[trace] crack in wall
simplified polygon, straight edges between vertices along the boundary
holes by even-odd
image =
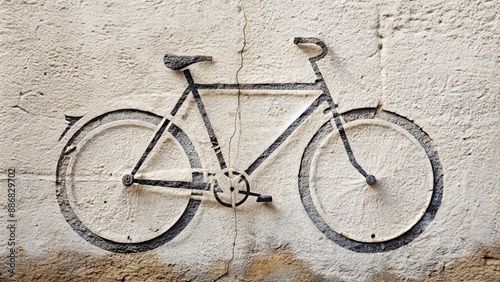
[[[41,99],[46,95],[40,91],[30,90],[27,91],[19,91],[19,98],[16,104],[9,107],[12,109],[16,109],[29,115],[38,117],[39,118],[43,118],[54,121],[60,121],[61,119],[57,117],[51,116],[47,114],[49,109],[45,109],[45,112],[40,112],[40,109],[36,108],[36,104],[31,100],[25,100],[31,97],[33,99]],[[35,104],[35,108],[29,107],[31,104]]]
[[[233,207],[234,215],[234,219],[235,233],[232,244],[232,252],[230,260],[227,263],[225,271],[222,275],[218,276],[214,281],[219,281],[220,279],[229,275],[229,269],[231,264],[235,257],[235,249],[236,241],[238,234],[237,220],[236,213],[236,209],[237,208]]]
[[[376,22],[376,27],[375,25],[376,31],[377,45],[376,50],[374,54],[377,54],[379,63],[380,91],[380,97],[377,103],[377,109],[381,109],[384,98],[385,77],[384,74],[385,72],[383,48],[384,48],[384,41],[385,35],[383,31],[383,18],[388,15],[381,14],[379,6],[376,6],[376,11],[377,15]]]
[[[11,108],[18,109],[28,114],[34,115],[36,115],[32,113],[22,107],[18,105],[14,105],[16,106],[12,106]]]
[[[246,29],[248,21],[244,10],[243,5],[238,6],[238,11],[243,13],[243,18],[244,22],[242,31],[243,35],[243,47],[239,50],[240,58],[240,66],[236,72],[235,79],[238,86],[237,100],[237,104],[234,122],[234,129],[229,141],[228,166],[229,170],[232,168],[231,163],[231,147],[233,139],[238,131],[238,136],[236,150],[236,155],[235,162],[237,161],[239,154],[239,149],[241,134],[241,90],[239,86],[239,74],[243,67],[244,59],[244,53],[247,42],[246,35]],[[232,244],[231,257],[227,263],[225,272],[213,281],[219,281],[220,279],[229,275],[229,269],[231,264],[235,257],[236,240],[238,235],[237,214],[236,206],[233,203],[234,219],[234,226],[235,230]],[[231,177],[232,176],[231,171],[229,171]],[[235,193],[232,190],[231,193]]]
[[[19,104],[16,104],[16,105],[9,107],[13,109],[17,109],[22,112],[23,112],[28,115],[34,116],[39,118],[43,118],[49,120],[56,121],[61,121],[61,119],[59,118],[41,114],[39,113],[35,113],[25,108]]]
[[[235,162],[237,161],[239,154],[239,150],[238,150],[240,142],[241,134],[241,111],[240,107],[241,103],[241,90],[239,86],[239,74],[243,67],[244,60],[244,56],[243,54],[247,43],[246,38],[246,29],[248,21],[244,10],[242,6],[238,6],[239,9],[243,14],[244,23],[242,32],[243,34],[243,45],[239,52],[240,56],[240,65],[237,71],[235,76],[236,84],[238,85],[237,104],[236,112],[234,122],[234,129],[232,134],[229,140],[229,149],[228,158],[229,168],[231,168],[231,147],[232,141],[236,134],[239,129]]]

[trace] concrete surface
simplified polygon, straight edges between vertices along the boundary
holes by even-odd
[[[5,227],[0,229],[1,278],[14,281],[482,281],[500,281],[500,203],[499,178],[500,5],[498,1],[253,1],[103,1],[0,1],[0,106],[2,192],[0,218]],[[188,84],[182,72],[165,68],[164,54],[213,56],[213,60],[189,66],[194,82],[228,84],[315,82],[316,77],[307,59],[318,54],[318,48],[292,44],[296,36],[322,39],[330,52],[317,63],[340,113],[371,107],[370,117],[346,123],[345,130],[359,163],[378,177],[377,185],[370,187],[350,164],[336,129],[328,132],[310,156],[304,152],[320,127],[332,117],[327,103],[320,104],[250,176],[244,171],[323,92],[292,90],[199,90],[219,144],[211,142],[192,92],[173,117],[170,112]],[[205,192],[140,185],[124,186],[120,176],[131,171],[165,116],[185,133],[181,134],[169,127],[135,177],[208,185]],[[400,123],[381,120],[384,112],[394,112],[427,134],[428,140],[419,139]],[[247,182],[252,192],[272,195],[273,203],[257,203],[252,195],[240,206],[243,194],[231,194],[230,187],[245,191]],[[438,180],[444,184],[435,212],[426,212]],[[96,120],[102,114],[129,108],[131,113]],[[219,145],[228,169],[221,169],[214,151]],[[174,225],[188,206],[190,224]],[[423,230],[413,230],[416,236],[400,239],[420,221]],[[217,179],[219,196],[228,207],[219,204],[212,193]],[[168,239],[154,244],[149,241],[170,230]],[[393,240],[388,249],[369,247]],[[432,146],[438,158],[430,157],[426,146]],[[438,159],[440,176],[432,173]],[[324,222],[316,220],[311,204]],[[321,230],[325,225],[337,233]],[[69,123],[64,116],[75,117]]]

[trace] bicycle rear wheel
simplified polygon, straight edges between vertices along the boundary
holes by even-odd
[[[356,252],[382,252],[396,249],[410,242],[423,232],[435,215],[441,203],[443,190],[442,167],[437,153],[428,135],[410,120],[394,113],[369,108],[352,110],[343,114],[344,127],[353,151],[360,165],[370,174],[376,175],[377,183],[370,186],[350,163],[337,130],[331,125],[331,121],[326,122],[313,137],[304,151],[299,174],[299,192],[305,209],[317,228],[333,241],[343,247]]]
[[[120,110],[101,115],[86,123],[71,137],[61,153],[57,168],[57,197],[62,214],[73,230],[90,243],[103,249],[114,252],[142,252],[156,248],[173,239],[186,227],[193,217],[201,201],[190,198],[192,191],[163,187],[159,188],[134,184],[130,186],[123,185],[121,177],[124,173],[129,173],[141,156],[163,117],[151,113],[134,110]],[[192,143],[185,133],[176,124],[171,124],[150,155],[148,160],[135,176],[182,181],[203,182],[203,176],[200,171],[201,163]]]

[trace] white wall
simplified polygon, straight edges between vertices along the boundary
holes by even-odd
[[[4,225],[14,224],[16,229],[0,228],[2,277],[20,281],[56,281],[68,278],[137,281],[152,279],[202,281],[299,281],[461,280],[491,281],[500,280],[500,235],[499,148],[499,5],[498,1],[400,1],[393,3],[338,1],[86,1],[31,1],[1,1],[0,48],[1,92],[0,107],[2,189],[0,214]],[[188,83],[181,72],[167,69],[163,63],[164,54],[213,56],[213,62],[198,63],[189,68],[196,83],[277,83],[312,82],[316,79],[308,61],[319,49],[293,45],[296,36],[321,38],[330,52],[318,64],[340,113],[359,108],[376,108],[380,114],[369,120],[345,125],[358,161],[380,180],[370,188],[348,162],[335,130],[319,152],[313,153],[310,186],[326,188],[312,191],[315,205],[322,205],[328,226],[354,239],[369,242],[395,240],[387,251],[367,243],[354,251],[333,241],[313,223],[301,200],[298,182],[304,150],[318,129],[332,115],[322,103],[270,157],[247,178],[252,191],[272,195],[273,203],[256,203],[254,196],[234,209],[219,205],[210,191],[190,198],[202,200],[190,223],[174,238],[158,246],[143,242],[172,227],[184,209],[190,192],[169,192],[167,188],[122,185],[120,177],[131,169],[156,130],[137,114],[130,114],[137,121],[113,121],[86,134],[78,129],[103,113],[127,108],[167,117]],[[241,173],[321,94],[317,91],[199,90],[228,167]],[[190,96],[172,119],[189,137],[201,162],[202,181],[212,181],[211,172],[226,191],[228,187],[217,161],[194,99]],[[136,177],[191,181],[189,163],[178,142],[164,138]],[[395,112],[419,126],[430,138],[414,133],[434,149],[430,162],[425,151],[407,131],[380,120],[384,111]],[[422,217],[431,198],[438,210],[415,236],[399,237]],[[85,230],[74,231],[83,225],[102,238],[122,242],[123,249],[105,250],[107,245],[97,240]],[[9,208],[8,179],[15,184],[15,213],[9,218]],[[433,181],[444,183],[442,197],[432,196]],[[59,141],[68,124],[65,116],[82,116]],[[134,242],[152,249],[137,253],[120,253],[135,250],[129,243]],[[77,223],[63,201],[67,200],[82,224]],[[432,177],[432,165],[440,164],[439,174]],[[69,170],[59,169],[60,179],[56,185],[56,170],[67,165]],[[86,135],[79,144],[70,137]],[[15,176],[8,177],[8,169],[15,169]],[[10,260],[11,248],[17,257]]]

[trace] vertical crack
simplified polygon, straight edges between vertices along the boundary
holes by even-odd
[[[236,73],[236,84],[238,85],[237,104],[236,112],[234,122],[234,129],[232,134],[229,140],[229,147],[228,160],[229,168],[231,168],[231,145],[234,138],[239,128],[236,156],[235,163],[238,158],[239,151],[239,147],[241,135],[241,111],[240,107],[241,103],[241,90],[239,86],[239,74],[243,67],[244,59],[244,55],[243,55],[247,43],[246,36],[247,18],[242,5],[238,8],[240,8],[243,13],[244,24],[242,34],[243,32],[243,45],[239,52],[240,56],[240,65]]]
[[[229,275],[229,268],[231,264],[234,259],[235,255],[235,249],[236,241],[238,234],[238,230],[236,213],[236,209],[237,208],[233,207],[234,214],[234,218],[235,234],[233,238],[232,247],[232,252],[231,257],[227,263],[226,266],[224,273],[217,277],[214,281],[219,281],[220,279]]]
[[[235,115],[233,132],[229,140],[228,166],[229,170],[229,176],[232,177],[231,168],[231,147],[233,139],[235,137],[239,128],[238,136],[235,163],[238,158],[239,151],[239,147],[241,135],[241,111],[240,107],[241,103],[241,90],[239,86],[239,74],[243,67],[244,59],[243,55],[247,42],[246,36],[247,18],[244,10],[242,5],[238,6],[238,10],[243,13],[244,24],[242,34],[243,32],[243,45],[239,52],[240,56],[240,65],[236,73],[235,79],[238,86],[237,103],[236,113]],[[217,281],[224,277],[229,276],[229,269],[231,264],[235,257],[236,242],[238,234],[237,213],[236,207],[234,203],[232,208],[234,213],[234,226],[235,230],[232,245],[231,253],[231,257],[227,263],[226,267],[225,272],[213,281]],[[234,193],[233,191],[230,193]]]
[[[384,74],[385,72],[383,50],[385,46],[384,45],[384,38],[385,36],[382,24],[383,24],[383,19],[384,15],[382,15],[379,6],[376,6],[377,17],[376,22],[376,29],[377,47],[376,54],[377,52],[379,63],[379,72],[381,87],[380,92],[381,90],[381,98],[378,102],[377,108],[381,106],[381,100],[383,100],[385,91],[384,92],[385,82],[385,78]]]

